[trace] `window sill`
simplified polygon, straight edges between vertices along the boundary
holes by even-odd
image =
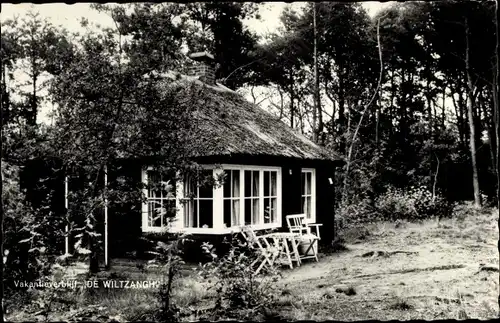
[[[141,230],[145,233],[175,233],[198,234],[211,234],[215,235],[236,233],[241,231],[241,227],[237,227],[225,228],[216,229],[218,228],[183,228],[183,229],[171,227],[172,228],[164,228],[148,227]],[[261,230],[281,228],[281,224],[277,223],[273,223],[275,224],[271,224],[259,225],[251,226],[253,230]]]

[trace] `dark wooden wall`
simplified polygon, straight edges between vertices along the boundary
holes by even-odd
[[[321,243],[328,244],[335,238],[334,225],[335,216],[334,212],[335,194],[334,185],[330,183],[330,179],[334,184],[335,168],[330,165],[320,165],[316,170],[316,194],[317,198],[316,203],[316,222],[324,225],[320,227]]]
[[[302,212],[301,197],[301,165],[297,163],[289,163],[285,165],[282,165],[282,227],[285,228],[287,227],[286,216],[290,214],[297,214]]]

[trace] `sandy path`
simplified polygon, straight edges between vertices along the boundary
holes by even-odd
[[[499,259],[497,246],[498,238],[497,217],[490,215],[483,219],[470,219],[458,224],[454,221],[431,222],[402,229],[384,228],[376,232],[365,241],[347,245],[348,251],[322,256],[319,263],[309,262],[298,268],[283,271],[283,288],[288,290],[293,315],[297,315],[302,319],[331,319],[335,320],[386,319],[486,318],[498,313],[499,278],[498,267]],[[338,291],[352,286],[357,294],[349,296]],[[492,266],[496,271],[480,270],[485,265]],[[395,251],[403,251],[407,253],[386,254]]]

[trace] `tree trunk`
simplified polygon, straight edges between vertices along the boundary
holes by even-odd
[[[494,96],[496,103],[494,107],[494,118],[496,137],[496,166],[495,164],[497,175],[497,202],[498,210],[500,210],[500,116],[499,99],[498,94],[499,92],[498,87],[500,83],[500,64],[499,35],[500,31],[498,18],[499,12],[499,0],[496,0],[495,12],[496,40],[495,57],[496,55],[496,82],[494,82],[494,87],[495,91]]]
[[[470,133],[469,136],[469,141],[472,165],[473,178],[474,198],[474,203],[475,207],[480,208],[481,206],[481,200],[478,175],[476,152],[475,131],[474,116],[473,112],[474,108],[474,93],[473,89],[474,85],[472,80],[469,57],[470,53],[469,42],[469,28],[467,18],[465,19],[466,47],[466,57],[465,62],[466,66],[467,86],[467,109]]]
[[[294,128],[294,110],[295,112],[294,105],[295,95],[293,86],[293,82],[294,78],[293,75],[293,71],[290,71],[290,113],[290,127],[293,128]]]
[[[318,70],[317,37],[317,30],[316,17],[317,5],[315,1],[313,4],[313,21],[314,43],[313,55],[314,73],[314,97],[313,120],[312,128],[313,136],[313,141],[318,143],[319,135],[319,123],[317,125],[318,115],[321,114],[319,104],[319,79]]]
[[[380,65],[380,69],[377,87],[374,92],[369,102],[365,105],[352,137],[349,147],[348,153],[346,161],[346,170],[344,175],[343,184],[342,204],[346,204],[348,201],[348,191],[349,183],[348,178],[352,159],[353,153],[353,149],[356,142],[357,136],[365,115],[368,109],[374,101],[378,94],[381,87],[382,82],[383,78],[383,67],[382,50],[380,38],[380,17],[377,23],[377,39],[379,58]]]

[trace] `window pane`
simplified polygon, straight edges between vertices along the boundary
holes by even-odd
[[[306,194],[310,195],[311,193],[312,182],[311,181],[312,174],[311,172],[307,172],[306,175]]]
[[[244,171],[244,196],[246,197],[250,197],[251,195],[251,184],[252,186],[251,177],[251,171]]]
[[[259,199],[252,199],[253,204],[252,207],[252,224],[258,224],[260,223],[259,218]]]
[[[305,174],[303,171],[301,174],[301,195],[305,195]]]
[[[245,221],[245,225],[249,225],[251,224],[252,214],[252,200],[250,199],[245,199],[245,203],[244,208],[245,212],[244,217]]]
[[[233,200],[232,202],[233,206],[232,211],[232,226],[239,226],[240,224],[240,201],[238,200]]]
[[[148,224],[147,224],[150,228],[152,225],[152,220],[154,216],[154,202],[150,201],[148,201],[148,219]]]
[[[200,223],[199,227],[202,228],[213,228],[213,201],[211,200],[200,200],[199,203],[199,218]]]
[[[271,222],[272,212],[270,204],[270,198],[264,198],[264,223],[269,223]]]
[[[197,202],[193,200],[189,200],[185,202],[184,207],[184,227],[188,228],[190,227],[194,227],[194,220],[193,218],[195,213],[193,212],[194,210],[194,204]]]
[[[264,171],[264,196],[269,196],[270,190],[270,172],[266,171]]]
[[[175,198],[176,194],[176,192],[175,181],[170,179],[171,180],[169,180],[162,182],[162,197],[171,199]]]
[[[232,171],[230,170],[226,170],[225,172],[224,170],[225,178],[225,179],[223,187],[223,193],[225,198],[230,197],[232,181]]]
[[[191,227],[197,228],[198,226],[198,205],[199,207],[198,202],[197,200],[193,200],[192,214],[191,219],[192,217],[192,225]]]
[[[276,223],[278,222],[277,215],[277,198],[271,198],[271,221],[272,223]]]
[[[253,180],[252,187],[252,196],[255,197],[261,196],[259,195],[259,191],[260,173],[259,171],[253,171],[253,177],[252,175]]]
[[[161,179],[158,173],[159,172],[149,171],[147,172],[148,192],[148,197],[158,197],[159,199],[161,193],[158,189],[158,185],[159,185]]]
[[[211,170],[203,170],[200,175],[200,184],[198,189],[199,197],[202,198],[212,198],[213,196],[213,185],[210,185],[210,180],[213,179],[213,171]]]
[[[184,218],[184,226],[187,228],[196,228],[198,223],[197,218],[197,203],[199,203],[195,200],[190,200],[186,202],[184,212],[185,217]]]
[[[307,210],[307,218],[310,219],[311,217],[311,198],[310,196],[306,198]]]
[[[162,209],[161,202],[157,201],[150,201],[148,204],[149,221],[148,221],[150,226],[159,227],[161,226],[161,213]]]
[[[202,198],[212,198],[213,196],[213,186],[211,185],[206,185],[206,184],[204,185],[199,187],[199,197]]]
[[[231,203],[232,201],[228,199],[223,201],[223,215],[224,227],[231,227]]]
[[[239,197],[240,195],[240,171],[238,170],[233,170],[232,173],[232,189],[233,189],[232,193],[232,197]]]
[[[174,200],[164,200],[163,204],[164,206],[164,210],[163,214],[164,218],[163,221],[163,225],[166,225],[175,218],[177,209],[176,208],[176,201]]]
[[[184,182],[184,197],[186,198],[191,197],[192,194],[196,192],[195,188],[195,184],[193,179],[192,176],[186,176]]]
[[[271,172],[271,196],[277,196],[277,173],[278,172],[275,171]]]
[[[308,211],[307,208],[306,197],[303,197],[301,198],[302,212],[307,215]]]

